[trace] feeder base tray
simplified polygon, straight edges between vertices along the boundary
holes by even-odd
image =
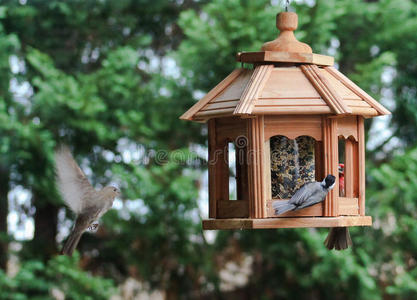
[[[338,217],[290,217],[274,218],[256,219],[242,218],[220,219],[208,219],[202,221],[203,230],[214,230],[237,229],[258,229],[281,228],[299,228],[322,227],[339,227],[362,226],[372,226],[372,216],[340,216]]]

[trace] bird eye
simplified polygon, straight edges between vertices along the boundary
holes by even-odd
[[[115,188],[112,190],[115,192],[118,190]]]

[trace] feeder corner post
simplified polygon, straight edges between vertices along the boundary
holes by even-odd
[[[365,214],[365,188],[366,184],[365,169],[365,146],[364,117],[360,116],[358,118],[358,139],[359,157],[358,161],[359,167],[359,200],[358,198],[359,206],[359,215],[364,216]]]
[[[249,218],[267,218],[266,195],[265,187],[266,183],[266,177],[264,169],[266,167],[264,164],[264,119],[263,115],[248,119],[249,124],[248,129],[248,153],[247,160],[248,158],[249,183],[248,181],[249,189]]]
[[[323,117],[323,133],[325,169],[325,174],[338,174],[338,147],[337,124],[337,119],[330,117]],[[334,189],[329,192],[324,202],[324,216],[329,217],[334,217],[339,215],[339,203],[338,199],[339,185],[339,180],[336,180]]]

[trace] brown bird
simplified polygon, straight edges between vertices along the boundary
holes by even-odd
[[[120,194],[119,190],[115,187],[111,186],[106,186],[98,192],[94,189],[83,172],[75,161],[68,148],[64,146],[55,151],[57,183],[59,190],[66,205],[77,215],[75,224],[60,254],[72,255],[83,233],[88,229],[95,229],[98,225],[97,221],[112,207],[115,197]]]

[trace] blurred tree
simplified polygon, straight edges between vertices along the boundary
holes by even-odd
[[[8,106],[12,101],[12,97],[9,88],[10,81],[13,75],[9,66],[9,59],[17,50],[19,46],[19,42],[14,34],[6,34],[1,23],[0,26],[0,72],[1,76],[0,85],[0,125],[0,152],[1,156],[0,163],[0,269],[6,269],[8,253],[8,228],[7,224],[8,206],[8,194],[10,186],[10,179],[12,164],[12,159],[10,155],[12,139],[10,132],[16,122],[13,111],[8,111]],[[0,6],[0,21],[6,16],[7,9]]]
[[[32,300],[59,299],[63,296],[67,299],[75,300],[84,299],[101,299],[106,300],[116,293],[114,283],[110,280],[98,277],[98,276],[93,277],[82,270],[77,266],[78,256],[72,258],[61,256],[57,256],[47,262],[47,264],[36,260],[30,260],[23,263],[19,271],[13,279],[9,278],[0,270],[0,299]]]
[[[167,107],[166,103],[152,103],[158,91],[151,88],[163,88],[149,82],[159,82],[158,76],[151,74],[152,60],[158,60],[166,51],[175,47],[181,35],[173,21],[182,9],[196,6],[192,0],[181,3],[153,0],[149,7],[136,1],[73,1],[69,2],[53,1],[35,1],[22,5],[13,1],[6,1],[7,7],[3,21],[6,31],[19,37],[22,47],[17,57],[24,66],[18,77],[20,83],[29,83],[33,92],[25,98],[28,103],[17,112],[18,125],[13,132],[15,140],[12,150],[18,177],[15,183],[30,188],[34,207],[35,235],[27,252],[29,257],[39,256],[46,259],[56,251],[57,215],[60,202],[54,186],[53,150],[57,143],[63,142],[72,145],[78,154],[95,153],[91,158],[97,161],[95,182],[104,183],[110,175],[103,172],[114,162],[98,158],[104,150],[117,153],[116,159],[120,159],[120,149],[115,149],[120,138],[145,144],[160,139],[161,146],[177,147],[179,139],[174,135],[166,135],[167,131],[171,132],[171,125],[176,118],[175,114],[164,116],[152,112],[161,111],[158,105]],[[184,108],[172,104],[173,113],[180,113]],[[10,103],[5,110],[10,110],[16,103]],[[145,13],[144,8],[152,10],[153,14]],[[184,130],[177,133],[184,138]],[[182,128],[193,128],[186,124]]]
[[[277,230],[218,233],[213,244],[208,242],[201,231],[197,206],[200,170],[204,168],[204,160],[199,155],[206,131],[198,125],[179,121],[178,117],[193,104],[198,95],[209,90],[237,66],[233,59],[237,51],[257,51],[263,42],[274,39],[278,33],[274,25],[275,14],[282,9],[267,0],[164,1],[160,0],[21,1],[4,0],[0,9],[0,145],[0,231],[6,232],[7,192],[19,184],[31,191],[36,235],[18,254],[22,264],[19,273],[12,279],[0,272],[0,298],[33,299],[50,297],[49,291],[55,287],[65,292],[70,299],[79,299],[85,296],[94,299],[108,298],[115,284],[110,281],[90,277],[76,266],[78,259],[52,257],[56,250],[58,211],[62,204],[54,186],[53,149],[60,141],[69,145],[95,186],[106,185],[111,178],[120,183],[125,201],[106,215],[97,235],[84,235],[80,245],[81,265],[95,274],[113,278],[118,284],[129,276],[148,283],[150,287],[164,290],[168,299],[238,298],[243,299],[259,298],[348,299],[415,298],[415,237],[413,185],[414,153],[411,149],[403,159],[398,157],[382,167],[372,165],[368,206],[369,211],[375,218],[375,228],[354,228],[352,232],[355,248],[342,253],[328,252],[322,245],[325,235],[323,230]],[[408,145],[414,146],[416,122],[413,106],[416,77],[414,60],[416,1],[383,0],[377,1],[293,1],[300,21],[297,37],[311,44],[315,52],[334,55],[341,70],[377,98],[387,89],[394,93],[396,106],[393,119],[397,129],[394,134]],[[252,260],[248,282],[227,292],[221,282],[222,273],[230,262],[239,266],[248,255]],[[393,87],[380,79],[387,74],[387,68],[392,68]],[[5,263],[4,246],[0,251],[0,262]],[[398,227],[392,224],[393,217],[398,216]],[[55,282],[57,277],[64,281],[60,286]],[[406,195],[397,202],[398,193]],[[384,182],[393,175],[392,182]]]

